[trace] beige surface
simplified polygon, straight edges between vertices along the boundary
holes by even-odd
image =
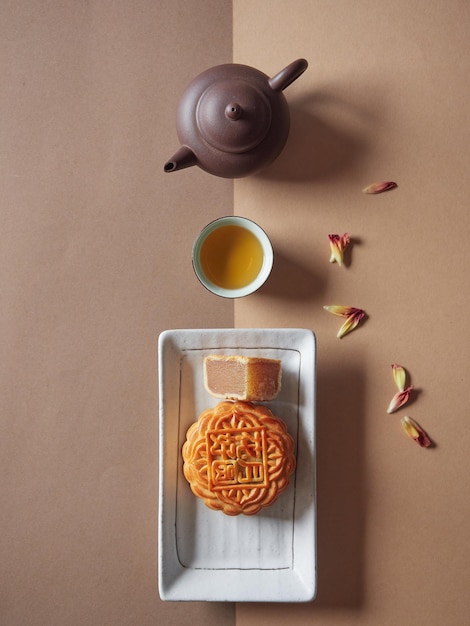
[[[190,249],[197,232],[208,221],[233,209],[232,182],[211,179],[195,169],[183,177],[164,175],[162,166],[178,147],[174,125],[176,102],[189,79],[207,67],[231,59],[231,2],[201,1],[35,2],[0,2],[0,138],[1,191],[0,296],[0,623],[4,626],[124,626],[234,623],[234,605],[166,604],[158,601],[156,557],[157,472],[157,393],[156,340],[161,329],[176,327],[233,326],[233,304],[212,298],[200,288],[190,265]]]
[[[271,75],[296,57],[307,57],[311,67],[285,93],[292,106],[292,132],[286,149],[266,174],[235,182],[235,212],[256,219],[272,237],[276,258],[273,275],[261,292],[235,304],[235,326],[304,326],[315,330],[318,341],[318,546],[319,592],[315,603],[299,606],[237,605],[237,626],[301,624],[380,626],[467,625],[470,606],[468,591],[469,537],[468,311],[470,306],[466,242],[469,230],[469,55],[470,5],[463,1],[278,1],[234,0],[234,61],[254,64]],[[392,416],[384,412],[395,390],[390,366],[394,361],[406,366],[417,389],[413,403]],[[345,304],[364,308],[370,317],[362,327],[341,340],[334,337],[341,322],[321,309],[324,304]],[[353,240],[348,268],[330,264],[327,234],[349,232]],[[438,447],[424,451],[405,436],[398,420],[407,413],[425,426]],[[361,189],[374,180],[397,180],[399,188],[381,196],[363,196]]]
[[[469,558],[468,427],[467,413],[469,287],[467,273],[469,127],[468,98],[470,5],[463,1],[234,1],[234,60],[249,63],[271,74],[301,55],[310,61],[309,71],[286,91],[293,117],[291,137],[281,157],[265,174],[235,182],[235,211],[257,220],[271,235],[277,256],[272,278],[261,292],[232,305],[206,293],[193,277],[188,252],[197,230],[210,219],[233,211],[233,183],[208,176],[196,169],[163,176],[162,165],[177,147],[173,114],[182,89],[198,71],[232,58],[231,3],[218,0],[47,2],[0,3],[1,142],[0,347],[0,620],[2,626],[172,624],[234,624],[233,605],[161,603],[156,588],[157,431],[156,338],[163,328],[226,326],[236,326],[303,326],[316,330],[319,350],[318,396],[319,593],[315,603],[299,606],[237,605],[238,625],[269,624],[464,626],[470,611],[467,588]],[[419,390],[408,410],[389,416],[384,411],[394,391],[390,363],[402,362]],[[370,316],[364,326],[340,341],[335,336],[340,321],[321,309],[330,302],[362,306]],[[353,238],[349,267],[330,266],[326,233],[348,231]],[[400,431],[399,419],[406,412],[424,424],[438,447],[422,451]],[[376,197],[361,195],[362,187],[377,179],[396,178],[399,189]]]

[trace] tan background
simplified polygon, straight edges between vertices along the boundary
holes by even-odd
[[[176,148],[175,109],[182,90],[193,76],[212,65],[232,60],[232,4],[226,1],[39,1],[0,2],[1,123],[0,270],[1,325],[0,400],[0,625],[5,626],[110,626],[234,624],[234,605],[164,604],[158,598],[156,557],[157,473],[157,336],[168,327],[233,326],[233,304],[212,298],[200,288],[187,258],[198,229],[214,217],[233,212],[233,182],[202,176],[196,169],[174,177],[163,174],[163,165]]]
[[[237,606],[237,626],[297,624],[381,626],[468,625],[470,606],[468,590],[469,530],[468,382],[469,378],[469,287],[466,242],[469,233],[470,91],[470,3],[454,1],[263,1],[235,0],[234,5],[234,61],[259,64],[269,75],[294,58],[303,56],[311,62],[306,74],[285,91],[292,107],[292,132],[285,151],[265,175],[235,182],[235,211],[253,218],[269,231],[277,255],[273,276],[261,293],[235,304],[235,326],[305,326],[316,330],[318,345],[318,597],[315,603],[302,606]],[[395,390],[390,365],[396,361],[406,367],[417,390],[413,404],[392,416],[384,413]],[[344,304],[364,308],[370,317],[362,327],[339,341],[335,335],[341,321],[322,310],[323,304]],[[400,417],[407,413],[425,426],[438,447],[423,451],[401,432]],[[330,265],[327,234],[347,232],[353,239],[348,268]],[[365,196],[361,188],[376,180],[397,180],[399,189],[378,196]]]
[[[221,0],[46,2],[0,3],[1,131],[0,348],[0,623],[7,626],[40,625],[235,624],[234,605],[161,603],[156,586],[157,438],[156,339],[164,328],[227,326],[302,326],[316,330],[318,342],[318,598],[308,605],[236,605],[236,624],[409,625],[463,625],[468,621],[469,520],[467,397],[469,288],[467,274],[469,126],[468,103],[470,5],[463,1],[233,0]],[[292,109],[292,134],[280,159],[263,174],[234,183],[209,176],[195,168],[164,176],[161,166],[177,147],[173,114],[183,87],[202,69],[226,61],[245,62],[271,74],[301,55],[309,60],[309,70],[285,92]],[[270,233],[276,253],[274,272],[262,291],[233,305],[211,296],[200,287],[190,270],[189,251],[196,232],[210,219],[232,211],[255,219]],[[394,390],[390,363],[403,363],[418,391],[409,409],[390,416],[384,412]],[[322,310],[323,303],[362,306],[370,317],[359,330],[339,341],[335,336],[340,321]],[[401,432],[398,419],[406,412],[423,423],[438,446],[423,451]],[[353,238],[347,268],[328,264],[328,232],[348,232]],[[392,178],[400,187],[382,196],[364,196],[360,190],[371,181]]]

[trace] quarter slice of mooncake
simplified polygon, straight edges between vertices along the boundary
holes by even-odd
[[[281,388],[281,381],[282,369],[280,360],[257,357],[238,356],[210,355],[204,358],[204,384],[206,389],[212,396],[220,398],[253,402],[260,401],[269,401],[276,398]]]

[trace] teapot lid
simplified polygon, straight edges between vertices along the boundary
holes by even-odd
[[[208,144],[221,151],[232,153],[243,153],[251,150],[261,143],[268,133],[271,125],[271,108],[269,100],[263,92],[254,85],[244,80],[236,79],[214,81],[202,94],[197,105],[196,116],[196,122],[201,136]]]

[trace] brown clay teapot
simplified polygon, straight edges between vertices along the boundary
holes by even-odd
[[[178,106],[176,128],[181,147],[164,166],[164,172],[171,172],[194,165],[214,175],[227,178],[239,178],[255,173],[273,161],[281,152],[286,142],[290,126],[289,108],[282,91],[303,73],[309,65],[305,59],[298,59],[270,78],[259,70],[240,64],[223,64],[207,70],[197,76],[187,87]]]

